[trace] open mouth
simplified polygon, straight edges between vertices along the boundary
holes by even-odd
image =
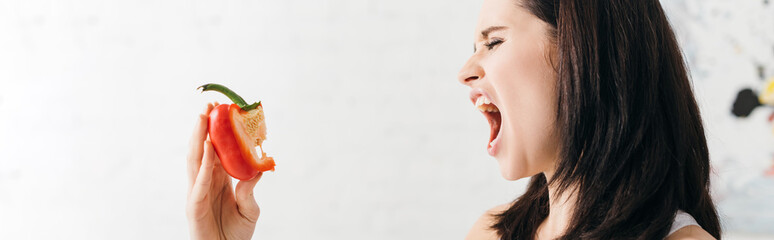
[[[501,127],[502,121],[501,114],[499,110],[496,105],[492,103],[490,99],[486,96],[482,94],[476,96],[475,101],[475,105],[478,110],[484,114],[488,121],[490,125],[490,137],[487,148],[491,149],[494,141],[498,139],[499,134]]]

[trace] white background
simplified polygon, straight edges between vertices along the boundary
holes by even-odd
[[[460,239],[485,209],[510,201],[523,191],[526,180],[507,182],[501,178],[495,160],[487,156],[485,148],[489,133],[487,122],[468,102],[468,89],[457,82],[456,73],[472,51],[473,28],[482,1],[334,0],[237,1],[193,0],[141,0],[129,1],[73,0],[0,0],[0,239],[185,239],[188,233],[185,212],[187,142],[197,116],[207,102],[228,100],[214,93],[199,93],[194,88],[209,81],[225,84],[249,99],[263,101],[269,133],[264,149],[277,160],[277,171],[265,174],[255,191],[262,210],[254,239]],[[774,43],[774,22],[757,23],[749,18],[774,13],[771,6],[763,7],[761,1],[673,1],[664,2],[686,47],[692,68],[709,68],[709,73],[693,70],[699,98],[705,111],[713,156],[733,156],[735,150],[719,141],[741,130],[764,133],[754,137],[760,145],[751,147],[765,155],[771,153],[770,125],[763,120],[769,112],[758,111],[750,121],[729,120],[728,110],[737,89],[728,86],[758,86],[757,73],[743,62],[721,70],[714,67],[719,61],[736,55],[722,39],[704,37],[751,25],[765,30],[762,40],[752,32],[735,42],[743,46],[764,47]],[[713,19],[712,4],[718,9],[738,9],[742,23],[726,26],[701,24]],[[754,60],[774,69],[772,46]],[[733,188],[729,175],[722,172],[717,183],[721,193]],[[758,239],[747,230],[729,234],[727,239]],[[735,173],[767,165],[767,159],[736,168]],[[726,75],[739,77],[730,84],[713,84]],[[706,110],[708,104],[723,104],[718,110]]]

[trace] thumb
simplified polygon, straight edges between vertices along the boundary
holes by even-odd
[[[236,186],[235,194],[236,200],[238,207],[239,212],[249,221],[255,223],[260,213],[260,211],[256,201],[254,197],[254,193],[253,189],[262,176],[262,171],[257,176],[250,180],[244,181],[240,181]]]

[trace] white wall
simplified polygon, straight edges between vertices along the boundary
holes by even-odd
[[[0,0],[0,239],[182,239],[188,235],[184,211],[186,189],[185,160],[187,142],[196,116],[207,102],[228,100],[213,93],[197,93],[196,86],[213,81],[232,87],[248,99],[261,100],[265,106],[269,135],[265,149],[277,159],[277,172],[266,174],[255,190],[262,212],[254,239],[461,239],[478,216],[487,208],[509,201],[522,192],[526,180],[510,182],[501,179],[495,161],[485,153],[489,125],[467,100],[467,89],[456,81],[456,72],[472,51],[473,28],[481,1],[334,0],[240,1],[196,0],[192,1]],[[680,13],[686,11],[685,2],[674,0],[668,5]],[[697,27],[681,24],[681,35]],[[711,49],[699,44],[696,53]]]

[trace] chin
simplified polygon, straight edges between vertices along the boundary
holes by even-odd
[[[512,158],[508,159],[498,159],[498,162],[500,169],[501,174],[503,178],[509,181],[513,181],[532,176],[535,174],[530,174],[526,169],[526,164],[519,164],[520,160]]]

